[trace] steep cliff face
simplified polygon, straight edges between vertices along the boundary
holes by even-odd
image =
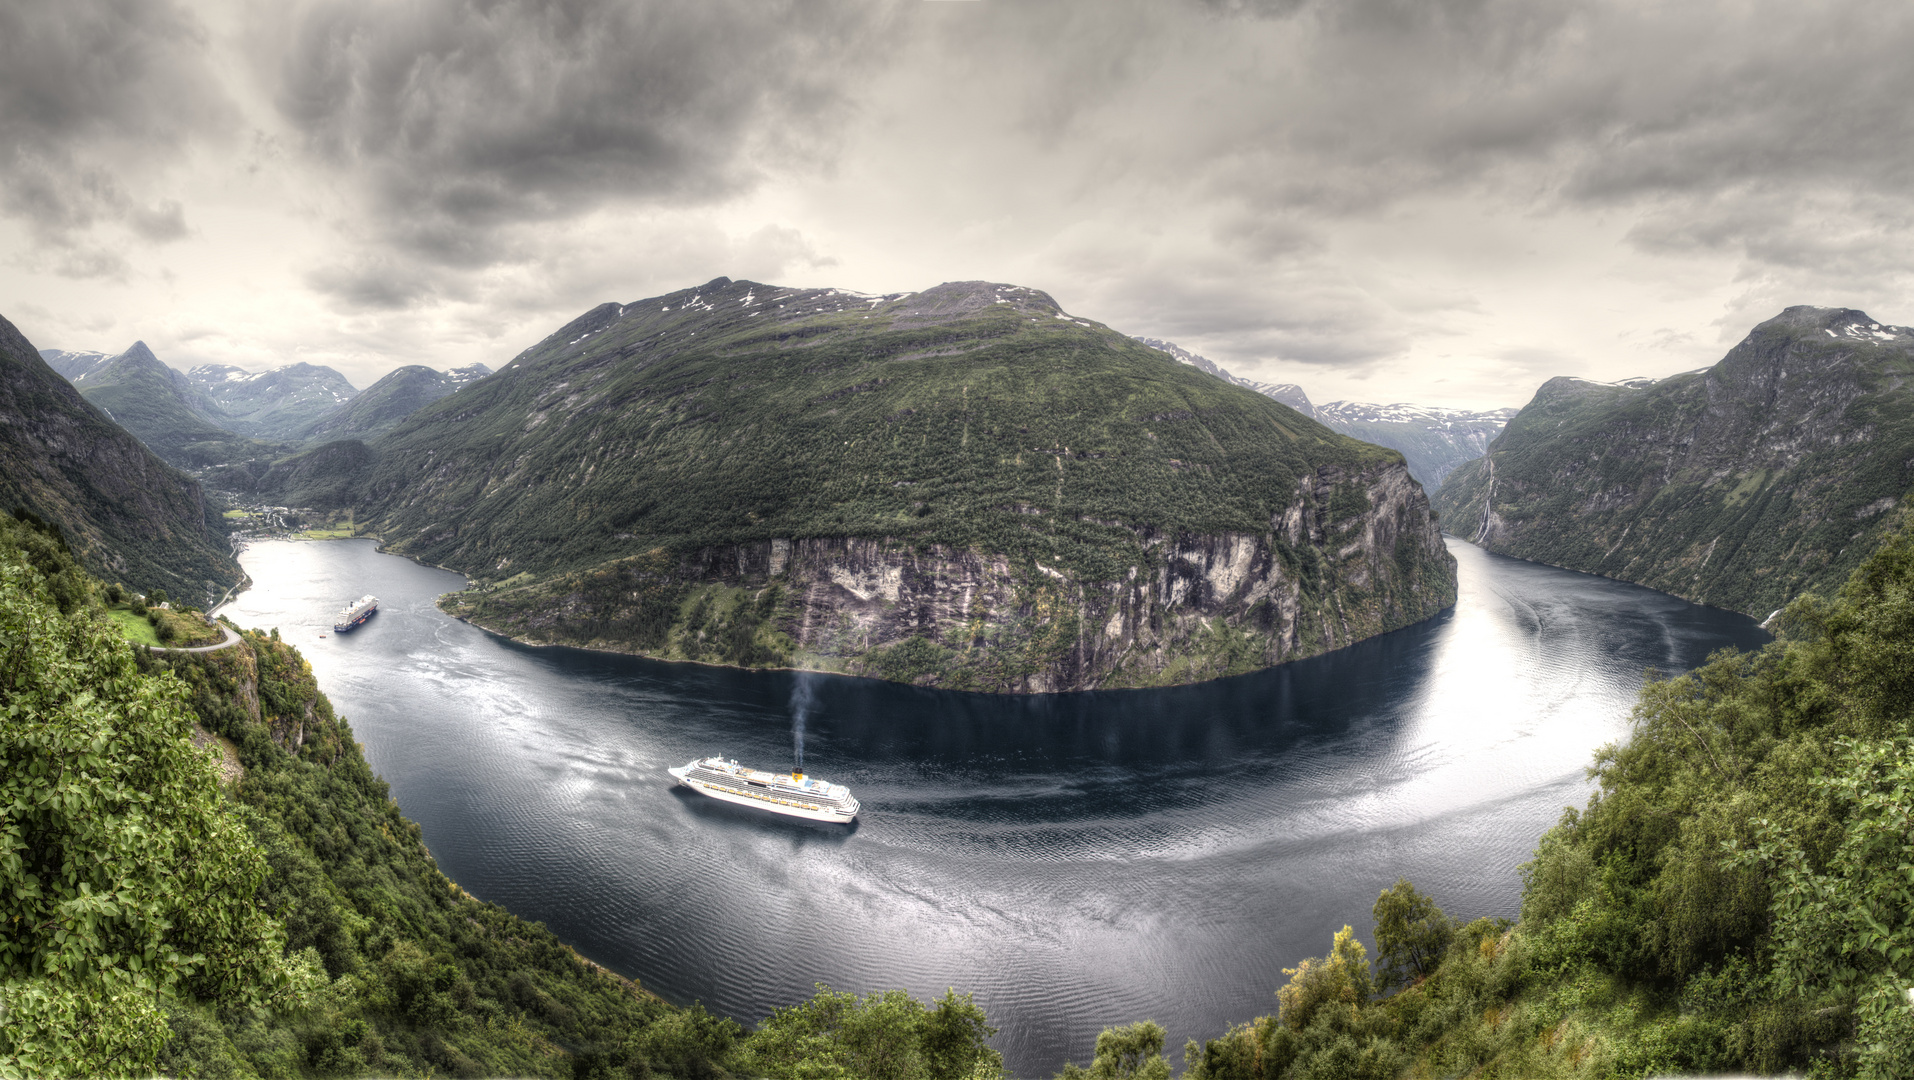
[[[497,631],[532,642],[569,644],[682,659],[840,671],[946,688],[1004,692],[1038,692],[1179,684],[1237,674],[1332,649],[1427,618],[1455,601],[1453,563],[1440,541],[1420,490],[1399,462],[1350,471],[1331,466],[1309,476],[1265,531],[1203,535],[1137,534],[1153,558],[1118,581],[1083,583],[1039,562],[935,544],[914,545],[887,538],[782,539],[701,549],[674,561],[638,559],[562,582],[454,596],[447,610]],[[1330,505],[1357,490],[1367,508],[1339,518]]]
[[[1794,307],[1758,326],[1714,367],[1655,381],[1600,384],[1571,379],[1550,380],[1495,441],[1486,457],[1456,469],[1435,499],[1447,529],[1497,552],[1645,584],[1686,598],[1762,617],[1805,591],[1831,592],[1879,541],[1914,479],[1914,330],[1883,325],[1855,310]]]

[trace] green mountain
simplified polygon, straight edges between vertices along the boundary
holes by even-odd
[[[463,570],[480,580],[451,610],[517,637],[745,665],[794,665],[954,687],[1016,692],[1198,681],[1317,653],[1426,618],[1454,601],[1453,563],[1400,455],[1340,436],[1277,402],[1178,365],[1109,328],[1069,316],[1037,290],[971,281],[881,298],[828,289],[788,289],[721,278],[697,289],[589,311],[494,375],[420,410],[369,446],[376,461],[343,501],[396,551]]]
[[[225,429],[210,417],[208,404],[186,377],[158,359],[143,342],[136,342],[124,352],[83,373],[74,384],[88,401],[94,403],[168,462],[185,469],[272,456],[276,448]]]
[[[1806,591],[1831,593],[1878,542],[1914,478],[1914,331],[1880,324],[1857,310],[1793,307],[1760,325],[1713,367],[1660,380],[1602,384],[1560,377],[1545,384],[1491,446],[1487,457],[1457,468],[1434,499],[1447,528],[1494,551],[1643,584],[1696,601],[1763,617]]]
[[[182,374],[200,398],[210,404],[204,415],[217,425],[235,433],[270,440],[296,440],[314,424],[353,401],[359,393],[341,374],[329,367],[299,362],[256,373],[228,365],[200,365]]]
[[[195,602],[241,579],[241,572],[197,482],[169,466],[55,373],[11,323],[0,317],[0,466],[0,512],[21,507],[60,525],[75,554],[92,574],[144,591],[163,587],[170,595]]]
[[[296,432],[298,437],[311,441],[330,442],[345,439],[369,439],[392,430],[405,418],[425,406],[490,373],[491,369],[482,364],[474,364],[445,373],[420,365],[405,366],[394,370],[343,404],[329,411]]]

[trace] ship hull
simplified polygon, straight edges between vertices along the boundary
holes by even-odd
[[[855,820],[859,808],[854,803],[849,809],[808,803],[787,793],[772,791],[761,794],[736,790],[704,782],[691,775],[688,767],[674,767],[667,770],[680,784],[709,797],[725,802],[754,808],[786,816],[821,822],[849,823]]]
[[[335,624],[333,628],[335,633],[344,633],[356,628],[370,619],[378,609],[374,608],[360,614],[349,622]]]

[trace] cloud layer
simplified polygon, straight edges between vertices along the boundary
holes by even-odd
[[[1033,284],[1113,326],[1181,341],[1247,373],[1314,384],[1313,394],[1515,404],[1547,374],[1618,375],[1692,368],[1786,303],[1843,302],[1904,322],[1914,193],[1914,12],[1878,2],[1805,6],[1758,0],[1674,4],[1546,0],[1112,0],[587,2],[583,0],[329,0],[278,5],[74,0],[0,10],[0,209],[26,251],[0,273],[0,304],[33,305],[58,346],[97,320],[95,295],[124,305],[123,337],[174,338],[198,360],[330,359],[366,375],[403,362],[457,363],[507,356],[581,308],[729,273],[890,290],[973,276]]]

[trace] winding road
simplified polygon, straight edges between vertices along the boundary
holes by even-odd
[[[224,638],[221,642],[210,645],[194,647],[148,647],[155,651],[171,651],[200,653],[213,651],[226,648],[236,644],[241,640],[241,636],[229,626],[220,623],[220,628],[224,634]]]

